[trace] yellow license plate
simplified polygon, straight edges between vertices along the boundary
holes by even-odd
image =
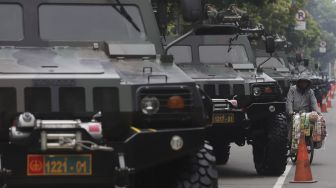
[[[69,176],[73,175],[84,176],[88,176],[92,174],[92,157],[90,154],[68,155],[43,155],[27,155],[27,175],[30,176]]]
[[[235,123],[235,117],[233,113],[216,113],[214,114],[213,115],[213,121],[212,119],[213,124],[230,124]]]

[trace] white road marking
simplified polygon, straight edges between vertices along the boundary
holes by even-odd
[[[292,168],[292,164],[287,164],[286,169],[283,175],[280,176],[277,181],[274,185],[273,188],[282,188],[285,182],[286,178],[289,173],[291,168]]]

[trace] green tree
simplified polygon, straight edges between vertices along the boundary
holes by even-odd
[[[327,41],[327,53],[323,54],[316,52],[314,55],[315,58],[318,59],[322,66],[324,68],[328,67],[329,62],[330,63],[334,63],[336,59],[336,49],[335,44],[336,40],[335,35],[336,37],[336,4],[334,0],[310,0],[307,4],[307,9],[313,16],[323,31],[322,34],[321,39],[325,41]]]

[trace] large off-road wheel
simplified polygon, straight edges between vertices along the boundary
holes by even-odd
[[[274,176],[278,176],[282,174],[285,170],[287,162],[288,125],[287,124],[286,117],[282,114],[276,114],[271,118],[267,121],[266,130],[266,134],[264,137],[255,139],[253,142],[253,153],[255,166],[257,173],[261,175]]]
[[[189,157],[182,161],[181,165],[181,170],[177,178],[177,188],[214,188],[218,188],[218,183],[217,179],[218,177],[218,173],[216,167],[216,159],[212,153],[213,148],[207,143],[205,143],[203,148],[200,149],[195,156]]]
[[[216,159],[217,166],[218,165],[223,165],[227,164],[228,160],[229,160],[230,152],[230,144],[223,144],[223,146],[219,147],[221,146],[217,146],[214,148],[214,152]]]
[[[214,155],[212,154],[213,150],[212,146],[207,143],[205,143],[203,147],[195,154],[181,158],[164,165],[155,167],[144,172],[136,174],[136,177],[133,178],[132,188],[144,187],[149,188],[218,188],[218,173],[216,167],[216,161]]]

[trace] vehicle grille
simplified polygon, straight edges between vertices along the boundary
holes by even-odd
[[[219,87],[219,93],[220,97],[225,99],[230,98],[230,85],[228,84],[220,84]]]
[[[220,98],[225,99],[230,98],[230,85],[228,84],[217,84],[219,85],[211,84],[205,84],[204,86],[204,90],[209,97],[214,98]],[[218,95],[216,92],[216,85],[218,88]]]
[[[237,96],[244,95],[245,94],[244,85],[242,84],[234,84],[233,87],[233,91],[234,95],[239,95]]]
[[[186,113],[190,112],[193,106],[193,99],[192,94],[190,90],[186,88],[185,89],[177,88],[162,88],[158,89],[152,88],[145,88],[140,91],[139,96],[140,100],[139,101],[143,98],[147,96],[150,97],[157,97],[160,102],[160,109],[158,113],[164,115],[164,114],[181,113]],[[172,110],[167,107],[168,103],[168,101],[171,96],[181,96],[184,100],[185,104],[185,108],[181,110]]]
[[[86,88],[82,87],[62,87],[54,90],[48,87],[28,87],[24,89],[24,110],[34,113],[56,112],[69,113],[82,113],[87,112],[87,109],[93,109],[89,112],[96,112],[100,111],[105,112],[119,112],[119,101],[118,88],[110,87],[97,87],[92,89],[92,95],[86,97]],[[5,111],[11,111],[16,112],[17,110],[16,88],[0,88],[0,108],[4,106],[7,108],[1,110]],[[86,101],[92,101],[93,106],[88,108]],[[53,105],[58,107],[53,109]],[[91,96],[93,98],[86,98]]]
[[[277,85],[273,83],[266,83],[264,84],[257,84],[253,85],[253,87],[257,87],[261,88],[262,94],[259,96],[254,98],[272,98],[280,96],[281,93],[279,89],[278,85]],[[266,87],[270,87],[271,88],[273,92],[271,93],[266,93],[264,92]]]
[[[15,88],[11,88],[7,87],[9,88],[0,88],[0,112],[16,112],[17,110],[16,92],[16,90]]]
[[[51,89],[49,88],[44,88],[46,87],[41,88],[35,87],[37,88],[25,88],[24,92],[25,94],[25,111],[34,112],[51,112]]]
[[[205,92],[209,97],[214,98],[218,97],[216,94],[216,85],[212,84],[204,84],[204,90]]]
[[[113,112],[118,112],[119,110],[119,95],[118,90],[117,88],[101,87],[99,88],[94,88],[93,91],[94,112],[100,111]]]
[[[59,104],[60,112],[85,112],[85,106],[86,108],[85,101],[85,90],[84,88],[76,87],[78,88],[72,87],[65,87],[59,89]]]
[[[185,87],[181,88],[182,87],[167,87],[163,88],[151,87],[143,87],[138,92],[138,97],[139,107],[138,111],[140,112],[140,102],[142,98],[147,97],[157,97],[160,103],[160,107],[159,111],[155,114],[150,116],[143,115],[141,119],[147,121],[146,124],[151,123],[149,122],[155,123],[159,122],[163,126],[168,123],[175,122],[182,122],[190,120],[192,113],[194,105],[193,100],[193,95],[190,89]],[[168,105],[168,101],[171,96],[180,96],[184,99],[185,105],[185,109],[169,109],[167,105]],[[151,128],[157,128],[156,126]]]

